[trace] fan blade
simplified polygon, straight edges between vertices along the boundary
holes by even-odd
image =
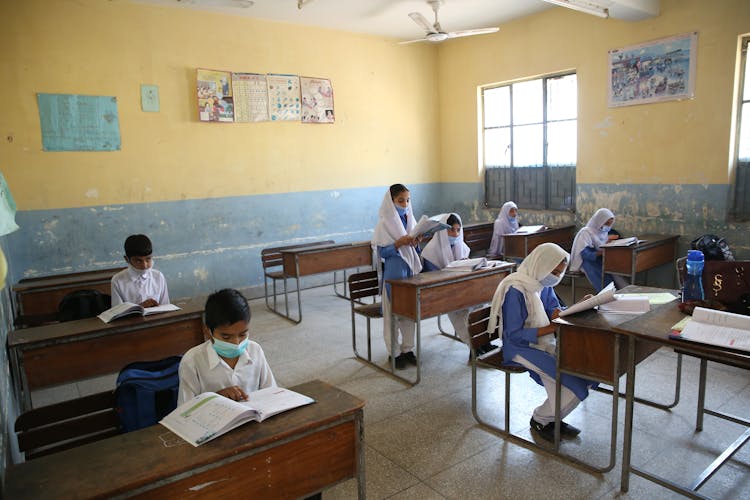
[[[426,33],[430,33],[436,31],[432,24],[421,14],[417,12],[413,12],[408,14],[411,19],[417,24],[424,29]]]
[[[488,34],[498,32],[500,28],[494,27],[490,28],[483,28],[464,30],[452,32],[447,33],[448,38],[453,38],[484,34]]]
[[[398,42],[398,44],[404,45],[402,44],[408,44],[427,41],[428,40],[424,38],[420,38],[420,39],[411,40]]]

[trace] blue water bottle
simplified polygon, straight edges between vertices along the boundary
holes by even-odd
[[[682,301],[685,302],[692,300],[704,300],[704,292],[702,284],[702,274],[704,266],[704,256],[702,252],[698,250],[689,250],[686,263],[686,275],[682,295]]]

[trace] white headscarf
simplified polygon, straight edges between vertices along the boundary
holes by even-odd
[[[519,229],[519,224],[517,220],[512,222],[509,219],[509,211],[513,208],[517,209],[517,206],[512,200],[503,205],[494,223],[493,230],[493,234],[489,250],[487,255],[501,255],[504,250],[504,242],[503,235],[515,233]]]
[[[592,247],[597,250],[603,244],[607,242],[608,236],[600,231],[601,227],[611,218],[614,219],[614,214],[608,208],[599,208],[589,220],[587,224],[578,232],[572,244],[570,270],[573,271],[579,271],[583,262],[581,255],[582,250],[587,247]]]
[[[437,216],[439,221],[447,224],[448,217],[454,215],[458,219],[460,227],[457,241],[452,247],[448,238],[447,231],[443,230],[436,232],[422,251],[422,257],[430,262],[440,269],[444,268],[448,264],[453,261],[468,258],[471,249],[464,243],[463,225],[460,216],[456,213],[445,213]]]
[[[541,298],[542,285],[540,281],[550,274],[563,260],[568,261],[570,255],[555,243],[543,243],[535,248],[523,261],[516,272],[512,273],[501,281],[496,290],[492,300],[488,330],[493,331],[497,325],[502,325],[502,307],[508,289],[512,286],[522,293],[524,297],[528,314],[524,326],[528,328],[537,328],[549,325],[550,321],[546,314]]]
[[[395,241],[401,237],[406,235],[416,226],[416,222],[411,210],[411,203],[407,208],[407,227],[405,229],[392,200],[390,190],[387,189],[379,210],[379,218],[375,228],[371,244],[376,253],[378,246],[387,246],[395,243]],[[419,255],[413,246],[409,245],[403,245],[397,250],[401,257],[409,266],[413,274],[417,274],[422,271],[422,266]]]

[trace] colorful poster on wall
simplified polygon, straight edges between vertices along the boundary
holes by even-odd
[[[231,72],[202,69],[197,69],[197,83],[198,111],[200,121],[215,122],[234,122],[234,105],[231,84]]]
[[[120,149],[121,144],[116,96],[96,96],[37,93],[43,151],[112,151]]]
[[[301,112],[300,99],[300,80],[297,75],[267,74],[267,80],[269,107],[269,114],[271,121],[292,121],[299,120]]]
[[[333,96],[333,92],[330,80],[320,78],[300,77],[301,94],[302,98],[301,115],[301,121],[304,123],[334,123],[335,119],[334,113]]]
[[[234,99],[234,118],[235,122],[259,122],[269,120],[268,111],[268,89],[265,75],[252,73],[232,73],[232,84]]]
[[[694,98],[696,64],[697,32],[693,32],[619,49],[609,50],[609,81],[608,106],[613,107]]]

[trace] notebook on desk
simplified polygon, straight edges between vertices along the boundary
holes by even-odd
[[[532,225],[528,226],[522,226],[513,234],[528,234],[535,233],[541,231],[545,229],[545,225]]]

